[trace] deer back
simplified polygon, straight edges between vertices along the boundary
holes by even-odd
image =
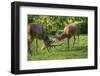
[[[65,25],[64,32],[65,34],[70,37],[74,35],[78,32],[79,32],[80,27],[79,24],[75,23],[72,23],[70,24],[66,26]]]
[[[35,38],[40,39],[44,41],[44,43],[48,45],[49,41],[48,33],[46,31],[42,26],[43,25],[37,24],[30,24],[29,27],[29,31],[28,31],[32,38],[34,39]]]

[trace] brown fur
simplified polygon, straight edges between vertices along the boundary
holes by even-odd
[[[47,51],[49,46],[50,46],[49,39],[50,38],[46,39],[44,37],[45,35],[44,34],[46,33],[42,32],[38,32],[34,30],[32,30],[32,26],[34,26],[33,23],[29,23],[28,26],[28,49],[31,55],[32,55],[30,48],[30,44],[34,39],[38,39],[43,40],[44,45],[43,45],[42,49],[47,48]],[[45,30],[43,28],[40,29]],[[47,37],[49,36],[47,35],[46,35]],[[37,45],[37,40],[36,43]]]
[[[73,46],[74,46],[76,38],[75,36],[77,35],[78,36],[78,40],[79,42],[79,37],[80,27],[78,23],[72,23],[66,26],[65,27],[63,31],[60,35],[54,37],[53,40],[55,42],[57,42],[65,38],[69,39],[68,40],[68,49],[69,47],[69,41],[72,36],[74,37],[74,39]]]

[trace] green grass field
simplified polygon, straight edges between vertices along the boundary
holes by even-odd
[[[89,57],[88,56],[88,48],[86,47],[88,47],[87,43],[88,45],[87,41],[88,43],[87,39],[88,41],[87,35],[80,35],[79,45],[78,42],[77,37],[76,39],[76,43],[74,47],[72,46],[73,44],[73,39],[74,38],[70,39],[70,49],[68,49],[67,44],[67,38],[63,40],[56,44],[59,45],[59,46],[49,48],[49,53],[47,49],[43,50],[41,50],[41,48],[43,44],[42,40],[38,40],[38,46],[35,45],[35,41],[31,44],[32,56],[28,53],[28,59],[29,61],[38,60],[56,60],[54,59],[58,60],[59,58],[59,60],[66,59],[81,59]]]

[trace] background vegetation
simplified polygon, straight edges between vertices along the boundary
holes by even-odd
[[[43,50],[41,50],[42,44],[43,46],[43,42],[42,40],[38,40],[38,48],[37,45],[36,46],[35,41],[32,43],[30,48],[31,48],[33,54],[31,57],[28,53],[28,60],[44,60],[59,59],[72,59],[87,58],[88,54],[87,47],[87,39],[88,19],[87,17],[82,17],[66,16],[50,16],[34,15],[28,15],[28,20],[29,24],[30,22],[38,24],[41,24],[46,30],[48,32],[49,38],[51,38],[61,31],[63,31],[64,27],[69,24],[73,22],[80,22],[81,29],[80,30],[80,39],[79,44],[78,44],[77,40],[75,45],[76,46],[72,47],[73,39],[70,40],[70,44],[71,48],[69,50],[67,47],[67,40],[65,39],[58,43],[56,44],[60,45],[59,44],[61,45],[54,48],[53,47],[48,49],[50,50],[49,53],[47,49]]]
[[[41,50],[41,45],[44,43],[40,40],[38,40],[38,48],[35,48],[36,46],[37,45],[33,43],[35,43],[34,41],[31,45],[31,49],[33,49],[32,52],[33,55],[31,57],[28,53],[28,60],[32,61],[33,60],[51,60],[66,59],[80,59],[87,58],[88,54],[87,45],[87,36],[86,35],[82,35],[80,36],[80,40],[79,45],[77,41],[74,47],[72,46],[73,42],[73,39],[70,40],[70,49],[68,49],[67,44],[67,39],[62,40],[62,41],[56,44],[60,46],[52,47],[49,48],[49,53],[47,49]]]
[[[88,23],[88,18],[86,17],[81,17],[67,16],[43,16],[39,15],[41,16],[37,15],[28,15],[28,22],[37,23],[42,25],[48,32],[49,33],[54,34],[58,32],[59,30],[63,30],[65,26],[65,25],[69,24],[73,22],[80,22],[81,30],[81,32],[79,33],[83,34],[87,34],[87,23],[88,25],[87,21]]]

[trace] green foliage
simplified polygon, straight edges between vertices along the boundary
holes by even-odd
[[[32,51],[33,55],[31,57],[28,52],[28,60],[47,60],[62,59],[72,59],[87,58],[88,54],[87,43],[88,45],[87,40],[87,33],[88,29],[87,31],[88,27],[87,28],[88,24],[88,18],[86,17],[82,17],[66,16],[50,16],[34,15],[28,15],[28,23],[32,23],[41,24],[46,30],[49,34],[49,38],[53,38],[51,37],[53,36],[57,33],[61,33],[63,31],[64,27],[73,22],[79,22],[81,28],[80,31],[81,34],[85,34],[86,35],[82,35],[80,36],[79,45],[76,41],[76,43],[74,47],[72,47],[73,41],[73,39],[70,40],[70,49],[67,48],[67,40],[66,40],[67,38],[63,40],[59,43],[56,44],[64,43],[63,44],[63,45],[55,47],[56,48],[51,47],[53,48],[49,48],[49,52],[48,53],[47,49],[43,50],[41,50],[42,45],[43,47],[43,42],[42,40],[38,40],[37,38],[37,43],[38,43],[37,45],[35,40],[34,40],[31,45],[30,48]]]
[[[28,60],[47,60],[62,59],[81,59],[79,58],[83,59],[81,58],[87,58],[88,56],[88,50],[87,45],[88,47],[87,43],[88,45],[87,40],[88,40],[86,35],[82,35],[80,36],[79,45],[76,39],[76,43],[74,47],[72,46],[73,44],[73,37],[70,41],[70,49],[67,48],[67,38],[56,44],[59,44],[64,43],[62,45],[58,46],[57,45],[54,49],[53,47],[49,48],[49,53],[47,49],[43,50],[41,50],[41,48],[43,45],[43,44],[42,40],[38,40],[38,47],[36,46],[35,41],[31,44],[31,49],[34,49],[32,51],[33,55],[31,57],[28,53]]]
[[[81,17],[67,16],[49,16],[35,15],[28,15],[28,23],[32,23],[30,22],[40,24],[48,31],[48,33],[54,34],[59,30],[63,30],[66,25],[71,23],[74,22],[80,22],[81,30],[81,34],[87,34],[87,28],[88,18],[86,17]]]

